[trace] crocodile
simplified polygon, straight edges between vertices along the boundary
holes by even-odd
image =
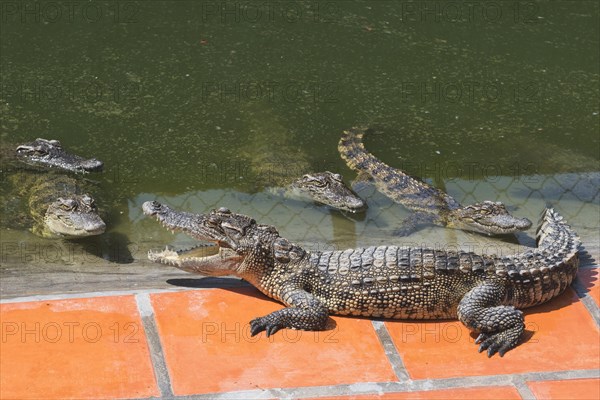
[[[366,203],[351,189],[344,183],[343,177],[339,174],[326,171],[324,172],[308,173],[299,178],[293,180],[287,184],[287,181],[284,182],[288,185],[284,188],[285,196],[290,197],[309,197],[312,201],[323,204],[336,209],[353,213],[364,211],[366,208]]]
[[[359,180],[366,179],[374,182],[378,190],[396,202],[415,212],[402,222],[401,226],[395,233],[402,236],[408,235],[424,224],[431,223],[451,228],[477,232],[489,235],[508,234],[529,229],[533,223],[528,219],[516,217],[510,214],[503,203],[499,202],[485,201],[463,206],[451,196],[441,190],[408,175],[398,169],[389,166],[378,159],[366,150],[362,141],[363,135],[370,130],[363,127],[356,127],[344,131],[338,145],[338,149],[342,157],[350,168],[359,172]]]
[[[328,171],[315,173],[307,156],[299,147],[297,142],[291,139],[288,131],[275,113],[268,107],[262,107],[258,104],[246,104],[242,109],[242,116],[248,132],[248,143],[237,152],[246,160],[254,191],[266,190],[279,196],[295,199],[309,199],[315,202],[326,205],[334,209],[355,213],[364,211],[367,207],[365,202],[350,188],[343,181],[343,177],[339,174]]]
[[[39,138],[32,142],[20,145],[16,148],[16,156],[18,160],[26,164],[44,169],[54,169],[79,173],[98,172],[103,169],[103,163],[95,158],[89,159],[67,152],[58,140],[50,140]]]
[[[87,182],[73,178],[68,172],[83,173],[102,170],[104,163],[95,159],[87,159],[65,151],[57,140],[36,139],[32,142],[20,145],[3,159],[3,173],[14,190],[14,194],[3,196],[3,201],[8,202],[2,207],[6,211],[9,200],[5,197],[23,201],[27,210],[27,217],[17,213],[11,218],[21,222],[26,221],[34,234],[44,237],[58,237],[70,239],[98,235],[105,231],[106,225],[100,216],[94,198],[87,192]],[[18,163],[24,163],[33,168],[22,168]],[[15,164],[14,171],[11,164]]]
[[[21,197],[26,199],[29,213],[33,221],[31,230],[34,234],[45,237],[60,237],[70,239],[98,235],[104,233],[106,226],[99,214],[93,197],[81,189],[81,183],[72,177],[55,173],[31,173],[20,176],[17,192]]]
[[[456,319],[478,334],[479,352],[486,350],[489,357],[497,353],[501,356],[517,345],[524,331],[524,318],[521,309],[531,307],[548,301],[562,293],[575,277],[579,263],[578,254],[579,238],[553,208],[547,208],[543,213],[537,236],[537,247],[510,256],[480,255],[469,252],[390,246],[377,246],[336,251],[310,252],[280,236],[275,227],[256,223],[253,218],[222,208],[203,214],[176,211],[156,201],[147,201],[142,206],[144,214],[158,220],[166,229],[183,232],[198,240],[217,244],[211,248],[200,251],[178,252],[167,248],[162,251],[149,251],[148,256],[151,261],[173,266],[186,271],[212,276],[234,275],[248,281],[266,295],[284,304],[286,308],[252,320],[250,324],[253,337],[264,330],[268,337],[283,328],[310,330],[325,330],[329,314],[381,318],[429,320]]]

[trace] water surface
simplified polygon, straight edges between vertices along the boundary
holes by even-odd
[[[508,238],[491,238],[433,227],[401,240],[389,235],[409,212],[370,188],[361,193],[371,205],[365,216],[349,216],[326,208],[272,195],[261,178],[274,169],[288,171],[290,175],[326,169],[342,173],[349,182],[355,175],[340,158],[336,149],[341,130],[359,124],[377,127],[377,132],[364,140],[368,149],[387,163],[403,169],[443,189],[464,203],[486,200],[504,201],[515,214],[535,220],[548,203],[556,207],[591,244],[598,243],[599,207],[599,4],[586,1],[536,2],[497,2],[473,9],[470,2],[428,2],[424,3],[376,1],[267,2],[258,7],[246,2],[87,2],[67,13],[64,3],[60,16],[42,4],[35,16],[3,7],[0,46],[2,124],[0,134],[3,148],[38,137],[59,139],[69,150],[105,161],[106,172],[88,177],[97,182],[96,198],[104,208],[109,229],[104,236],[78,242],[45,241],[30,234],[25,226],[14,226],[7,215],[25,207],[9,185],[2,185],[2,277],[19,281],[27,272],[41,278],[58,271],[72,272],[84,285],[90,274],[129,273],[134,265],[145,265],[131,280],[160,269],[144,260],[147,249],[167,244],[190,245],[190,240],[180,235],[173,237],[141,214],[141,202],[154,198],[178,208],[201,213],[222,205],[278,227],[281,233],[313,250],[384,243],[475,246],[474,250],[508,252],[533,244],[534,230]]]

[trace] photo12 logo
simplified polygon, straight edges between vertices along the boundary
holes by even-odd
[[[59,1],[1,1],[0,6],[0,22],[5,23],[40,24],[72,23],[98,23],[102,22],[115,23],[134,23],[138,22],[140,8],[138,2],[128,1]]]
[[[223,102],[244,102],[261,101],[295,103],[337,103],[339,90],[338,85],[334,82],[329,81],[325,82],[275,81],[251,81],[247,82],[239,81],[210,81],[201,83],[201,97],[203,102],[214,101]]]
[[[411,103],[432,104],[447,103],[464,104],[508,102],[526,104],[526,103],[539,104],[542,99],[542,83],[534,81],[524,82],[483,81],[443,81],[433,80],[431,81],[403,81],[397,89],[400,100],[404,103]]]
[[[0,244],[0,261],[4,263],[18,263],[22,264],[37,263],[49,264],[80,263],[97,262],[99,258],[106,260],[111,260],[123,262],[132,260],[137,254],[139,250],[138,244],[134,243],[112,245],[100,244],[91,242],[86,244],[53,242],[2,241]]]
[[[200,340],[203,343],[211,343],[218,342],[223,343],[227,342],[238,343],[242,342],[251,343],[255,343],[262,340],[265,340],[264,333],[252,336],[251,331],[251,327],[249,323],[244,324],[237,322],[230,324],[226,322],[202,322]],[[283,329],[279,331],[277,335],[272,335],[265,339],[271,343],[276,342],[295,343],[300,341],[304,337],[315,343],[339,343],[339,338],[337,336],[339,329],[337,325],[330,329],[323,331],[308,331],[289,329]]]
[[[120,81],[112,81],[106,82],[96,77],[90,77],[86,79],[68,80],[57,79],[59,80],[45,79],[6,81],[0,82],[0,98],[15,103],[58,103],[62,102],[81,103],[94,103],[102,101],[120,103],[138,101],[141,90],[140,82]]]
[[[1,328],[1,343],[41,343],[96,343],[100,341],[110,341],[114,343],[138,343],[139,339],[140,327],[138,323],[132,322],[115,322],[110,324],[93,321],[62,321],[32,322],[2,321]]]
[[[200,6],[200,18],[202,23],[218,22],[222,24],[236,24],[240,23],[255,24],[270,24],[279,22],[291,24],[302,23],[326,23],[335,21],[339,17],[338,2],[309,0],[311,1],[267,1],[201,1]]]
[[[513,23],[534,23],[541,20],[539,3],[530,1],[448,1],[444,0],[432,1],[401,1],[400,21],[405,23],[493,23],[508,22]]]

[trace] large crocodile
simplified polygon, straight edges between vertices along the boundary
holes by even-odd
[[[199,240],[217,243],[217,254],[202,256],[167,249],[159,252],[149,251],[148,258],[153,261],[174,266],[184,270],[212,276],[233,275],[243,278],[268,296],[285,304],[286,308],[251,321],[252,336],[266,330],[267,337],[282,328],[310,330],[324,330],[329,314],[406,319],[458,319],[469,328],[480,333],[476,341],[491,356],[497,352],[502,356],[516,345],[524,330],[524,317],[520,309],[544,303],[562,293],[575,277],[578,267],[578,237],[553,209],[546,209],[537,235],[538,247],[510,256],[478,255],[473,253],[390,246],[379,246],[338,251],[310,252],[280,236],[274,227],[257,224],[254,219],[223,208],[205,214],[181,213],[155,201],[143,203],[143,213],[155,218],[167,229],[183,232]]]
[[[94,199],[87,191],[88,183],[75,178],[64,172],[81,172],[100,171],[103,166],[101,161],[94,159],[86,159],[68,152],[56,140],[36,139],[35,141],[18,146],[12,155],[3,160],[3,174],[14,190],[13,198],[23,200],[28,212],[27,222],[33,233],[45,237],[77,238],[102,234],[107,226],[99,215]],[[23,167],[17,164],[10,165],[12,158],[35,168]],[[18,215],[12,219],[21,219]]]
[[[353,128],[343,132],[337,148],[349,167],[359,172],[360,179],[367,176],[372,180],[380,191],[396,202],[415,212],[403,222],[397,232],[401,235],[407,235],[423,224],[431,223],[452,228],[478,232],[490,235],[499,234],[509,234],[531,228],[531,221],[526,218],[518,218],[510,214],[501,202],[485,201],[464,206],[448,194],[426,183],[409,176],[400,170],[391,167],[381,161],[367,151],[362,142],[363,135],[369,130],[365,128]]]
[[[253,184],[253,190],[260,191],[265,189],[282,197],[308,199],[337,209],[354,213],[362,211],[366,208],[366,203],[351,189],[343,181],[343,177],[339,174],[327,171],[314,173],[308,157],[300,148],[297,142],[290,137],[289,131],[270,107],[256,103],[246,104],[242,109],[242,118],[248,134],[248,142],[237,151],[245,160],[249,177]]]

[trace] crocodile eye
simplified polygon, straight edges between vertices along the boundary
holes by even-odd
[[[224,207],[220,207],[217,211],[218,213],[225,214],[231,214],[231,212],[228,208]]]
[[[337,174],[333,174],[333,178],[336,180],[341,182],[343,179],[343,177],[339,174],[335,173]]]
[[[308,178],[310,179],[306,182],[314,186],[321,188],[326,186],[327,184],[327,182],[321,179],[315,178]]]
[[[212,214],[208,216],[207,222],[208,224],[216,227],[219,226],[221,221],[220,218],[215,215]]]
[[[236,225],[232,225],[226,222],[222,223],[222,227],[228,230],[230,235],[237,237],[243,236],[244,232],[244,228],[240,227]]]
[[[310,174],[306,174],[304,175],[303,175],[302,179],[305,183],[317,186],[320,184],[318,183],[322,183],[322,179],[321,177]]]
[[[16,150],[18,154],[30,154],[38,156],[44,156],[48,154],[48,152],[44,149],[40,147],[36,147],[24,145],[20,146],[18,146]]]
[[[44,145],[39,145],[31,148],[35,154],[35,155],[42,156],[48,155],[50,153],[49,150],[48,146]]]
[[[95,201],[92,197],[88,195],[84,195],[82,199],[83,203],[87,206],[93,209],[96,207],[95,202]]]
[[[59,198],[60,203],[61,201],[60,208],[63,209],[65,211],[69,211],[73,210],[76,206],[76,202],[71,199],[65,199]]]

